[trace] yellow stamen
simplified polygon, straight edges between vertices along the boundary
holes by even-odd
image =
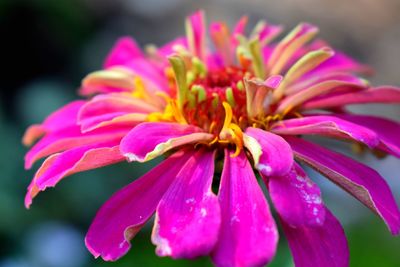
[[[231,106],[226,102],[224,102],[222,103],[225,110],[225,117],[223,126],[222,131],[228,129],[230,124],[232,120],[233,114]]]
[[[236,149],[234,155],[233,153],[232,157],[237,157],[243,148],[243,133],[241,129],[237,124],[233,123],[232,124],[233,115],[231,106],[226,102],[222,102],[223,106],[225,110],[225,117],[223,126],[221,131],[219,135],[219,139],[220,139],[218,142],[223,144],[232,143],[236,145]]]
[[[135,89],[132,93],[133,96],[137,98],[146,99],[144,98],[148,97],[148,94],[145,88],[143,81],[140,76],[135,76],[134,79],[134,83]]]
[[[171,108],[171,112],[173,116],[176,120],[178,122],[183,124],[187,124],[187,122],[184,116],[179,108],[177,103],[176,100],[171,100],[169,104],[170,104]]]
[[[212,121],[212,122],[209,128],[209,132],[212,133],[214,130],[217,124],[216,121]]]
[[[160,97],[164,99],[166,101],[164,102],[169,102],[171,99],[171,97],[166,93],[162,91],[159,91],[155,92],[155,95]]]
[[[164,112],[154,112],[148,115],[147,120],[148,121],[152,122],[165,121],[174,121],[183,124],[188,124],[184,116],[180,110],[177,105],[176,100],[170,99],[168,99],[168,103],[165,108]]]
[[[218,142],[218,136],[217,136],[210,142],[209,142],[208,146],[211,146],[217,142]]]

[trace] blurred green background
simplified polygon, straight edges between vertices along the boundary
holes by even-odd
[[[156,257],[150,239],[151,224],[147,226],[133,241],[131,251],[118,262],[109,263],[94,259],[85,249],[83,240],[85,233],[96,211],[111,194],[143,173],[155,163],[141,165],[125,163],[71,176],[55,189],[51,189],[39,196],[29,211],[24,208],[23,201],[26,188],[34,172],[23,170],[23,157],[26,149],[19,143],[24,130],[29,124],[41,122],[47,114],[76,97],[75,93],[82,79],[88,72],[101,68],[102,61],[115,40],[122,35],[133,35],[142,46],[148,43],[161,44],[184,32],[183,23],[185,15],[199,8],[205,9],[209,19],[225,20],[232,24],[244,14],[249,15],[251,24],[262,18],[291,27],[303,20],[319,25],[321,29],[321,36],[335,46],[376,69],[376,76],[372,79],[373,83],[400,85],[400,16],[400,0],[324,0],[284,0],[280,1],[234,0],[205,1],[157,0],[0,0],[1,70],[0,97],[0,267],[70,267],[93,266],[212,266],[207,257],[196,261],[174,260]],[[351,266],[400,266],[400,238],[391,236],[382,222],[364,207],[317,175],[311,174],[322,187],[325,201],[343,223],[349,241],[351,253]],[[392,187],[398,200],[400,195],[400,161],[390,157],[378,161],[370,155],[363,155],[360,160],[379,170]],[[358,112],[376,113],[400,120],[400,106],[383,106],[355,107]],[[293,266],[286,240],[282,237],[277,255],[271,266]],[[335,149],[349,152],[348,147],[341,143],[331,142]]]

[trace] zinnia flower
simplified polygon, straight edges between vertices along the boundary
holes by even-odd
[[[48,117],[42,124],[31,126],[24,137],[24,143],[28,145],[41,138],[26,155],[26,167],[30,168],[37,159],[47,157],[30,184],[25,202],[27,208],[39,192],[55,185],[68,175],[126,160],[144,162],[163,155],[165,160],[149,172],[114,194],[99,210],[86,236],[86,245],[94,256],[113,261],[123,256],[130,248],[130,240],[156,213],[152,237],[158,255],[176,258],[193,258],[209,254],[216,266],[262,266],[272,261],[278,242],[278,230],[260,183],[264,183],[288,241],[296,266],[349,266],[349,256],[347,242],[341,225],[323,203],[320,189],[303,171],[301,163],[311,166],[380,216],[394,236],[400,232],[400,213],[389,187],[376,171],[348,157],[306,140],[302,136],[317,135],[335,138],[400,157],[400,124],[380,117],[353,114],[345,109],[350,104],[383,103],[400,103],[400,89],[389,86],[374,87],[357,75],[369,72],[369,68],[330,48],[322,41],[312,41],[319,29],[309,24],[300,24],[279,42],[272,42],[281,31],[281,27],[260,22],[249,35],[245,34],[246,18],[241,19],[232,31],[222,22],[212,23],[209,31],[215,50],[207,47],[204,15],[200,10],[188,18],[186,25],[187,36],[179,38],[160,48],[149,47],[145,54],[131,38],[126,37],[119,40],[105,61],[104,69],[90,74],[83,81],[80,93],[88,98],[70,103]]]

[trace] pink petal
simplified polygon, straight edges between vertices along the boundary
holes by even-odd
[[[263,43],[268,43],[271,41],[282,32],[283,28],[281,25],[272,25],[266,24],[262,29],[259,34],[259,37],[258,37],[262,44]]]
[[[44,137],[29,150],[25,156],[25,168],[27,169],[31,168],[34,162],[43,157],[59,152],[69,149],[85,145],[97,143],[116,139],[119,140],[127,133],[127,129],[123,128],[107,129],[102,129],[86,134],[82,134],[79,127],[75,125],[75,127],[66,128],[60,131],[51,133],[48,134]]]
[[[114,66],[122,66],[134,59],[137,58],[142,58],[143,54],[140,48],[132,37],[121,37],[116,43],[112,49],[106,60],[105,59],[104,67],[107,68]]]
[[[82,100],[78,100],[70,103],[66,105],[49,115],[44,122],[40,125],[33,125],[29,127],[25,134],[23,138],[23,142],[25,145],[29,145],[33,144],[36,140],[48,132],[52,132],[69,127],[76,125],[77,115],[80,109],[86,102]]]
[[[344,72],[354,72],[367,74],[371,74],[373,71],[369,66],[361,64],[357,62],[353,59],[343,53],[339,51],[335,50],[334,56],[320,65],[310,74],[315,75],[320,75],[324,73],[335,72],[339,71]],[[326,46],[326,43],[323,43],[319,46]]]
[[[179,37],[174,40],[168,43],[157,49],[157,52],[160,56],[165,58],[165,61],[167,57],[170,56],[175,53],[174,47],[179,46],[186,48],[187,48],[188,45],[186,37]]]
[[[139,58],[126,63],[125,67],[129,69],[133,74],[141,77],[146,86],[147,90],[152,92],[161,91],[169,91],[168,81],[165,75],[164,70],[159,68],[158,66],[153,63],[148,59],[143,58]]]
[[[246,16],[244,16],[240,18],[240,19],[236,24],[233,29],[231,37],[231,41],[233,48],[237,48],[236,47],[239,43],[236,36],[241,35],[245,36],[245,32],[248,21],[248,17]]]
[[[279,176],[287,174],[291,170],[293,162],[293,154],[291,149],[288,143],[281,137],[273,133],[259,129],[251,127],[246,129],[244,140],[245,145],[249,150],[252,154],[255,162],[255,168],[259,170],[263,175],[268,176],[274,175]],[[255,139],[256,144],[248,140],[248,136]],[[261,154],[258,158],[256,153],[260,153],[256,150],[261,150]],[[258,142],[259,147],[256,146]]]
[[[327,208],[325,214],[325,219],[324,224],[318,227],[306,226],[301,226],[295,227],[291,226],[282,218],[281,220],[284,233],[288,241],[294,261],[296,267],[349,267],[349,250],[345,234],[339,222],[331,213]]]
[[[285,90],[285,95],[292,95],[299,92],[307,89],[317,84],[328,81],[340,81],[344,83],[365,85],[365,81],[356,76],[347,73],[335,72],[328,72],[315,75],[306,75],[302,77],[294,83],[288,86]],[[351,87],[345,87],[345,91],[342,86],[334,89],[330,92],[335,93],[339,92],[341,93],[345,92],[346,93],[363,90],[366,90],[365,86],[357,87],[353,86]]]
[[[135,122],[144,121],[149,113],[159,111],[159,109],[139,99],[130,96],[124,93],[113,93],[115,94],[98,95],[81,107],[78,117],[78,122],[81,126],[82,132],[90,131],[96,128],[98,128],[99,124],[106,122],[118,117],[131,113],[136,113],[138,118]],[[138,115],[142,113],[142,116]]]
[[[296,157],[305,162],[351,194],[383,219],[393,234],[398,234],[400,230],[400,213],[395,200],[389,187],[383,178],[374,170],[352,159],[309,142],[295,137],[285,138],[290,144],[294,152]]]
[[[291,32],[281,41],[278,44],[274,49],[270,57],[269,57],[267,66],[268,72],[271,75],[281,74],[284,69],[288,63],[292,60],[292,58],[301,47],[315,36],[318,30],[315,26],[309,24],[303,23],[298,26]]]
[[[345,88],[346,92],[350,90],[351,91],[362,89],[366,88],[366,83],[361,79],[354,83],[350,83],[346,81],[338,80],[330,80],[319,83],[312,86],[306,89],[293,94],[287,97],[281,102],[277,108],[276,113],[282,113],[286,114],[289,111],[294,109],[299,106],[302,108],[306,105],[302,104],[308,101],[313,101],[313,99],[322,95],[331,93],[339,89]],[[365,92],[364,90],[360,92]],[[354,93],[357,94],[358,92]]]
[[[371,88],[371,89],[355,92],[346,93],[338,95],[328,96],[324,98],[317,99],[308,101],[302,105],[302,109],[310,109],[327,108],[352,104],[380,103],[400,103],[400,89],[395,87],[386,86],[386,87]]]
[[[22,139],[22,143],[26,146],[30,146],[38,139],[45,135],[46,131],[45,127],[39,124],[35,124],[30,126],[29,126],[27,130],[25,132]]]
[[[141,123],[129,132],[121,141],[121,152],[127,157],[129,161],[138,161],[143,162],[154,158],[173,148],[186,144],[194,143],[211,140],[214,135],[202,132],[202,129],[191,125],[185,125],[176,123],[160,122],[150,122],[148,123]]]
[[[36,173],[34,178],[28,189],[28,192],[25,198],[25,205],[28,209],[31,204],[33,199],[39,192],[44,190],[49,187],[54,187],[59,181],[65,177],[75,173],[97,168],[116,163],[123,160],[124,158],[120,153],[117,140],[105,143],[99,143],[94,145],[84,146],[68,150],[62,153],[55,154],[46,159]]]
[[[318,226],[324,224],[325,216],[325,208],[322,202],[320,189],[307,175],[299,165],[295,163],[290,173],[283,176],[272,176],[265,179],[268,185],[268,189],[271,198],[278,213],[287,224],[294,227],[301,226]]]
[[[157,246],[156,251],[159,256],[170,256],[174,258],[194,258],[200,256],[209,254],[217,241],[220,223],[220,208],[217,198],[211,190],[211,186],[214,173],[214,153],[211,151],[204,151],[200,150],[189,159],[183,167],[161,200],[157,208],[156,218],[152,238],[153,243]]]
[[[204,53],[205,43],[205,20],[204,11],[200,10],[191,15],[188,19],[188,27],[190,27],[191,34],[192,36],[189,35],[188,41],[189,47],[194,55],[201,59],[203,59],[205,55]]]
[[[379,148],[395,156],[400,157],[400,140],[399,136],[400,132],[400,123],[388,119],[372,116],[361,115],[347,114],[341,114],[339,115],[334,115],[341,118],[363,126],[368,128],[375,132],[378,136],[381,143]]]
[[[278,240],[278,232],[274,221],[270,213],[268,205],[244,152],[235,157],[231,157],[233,153],[226,151],[224,164],[219,193],[219,199],[221,207],[221,225],[219,239],[217,244],[212,254],[212,258],[217,266],[263,266],[272,260],[275,253]]]
[[[216,50],[216,55],[220,59],[221,59],[224,65],[232,65],[233,58],[234,52],[233,54],[233,49],[231,41],[231,38],[228,26],[225,23],[221,22],[215,22],[210,25],[209,33],[210,31],[210,36],[213,42],[214,46]]]
[[[127,127],[132,128],[137,125],[147,120],[148,116],[147,114],[139,113],[132,113],[128,114],[122,113],[113,113],[109,114],[105,114],[85,121],[85,123],[81,125],[81,131],[83,132],[92,131],[100,128],[109,127]]]
[[[367,128],[345,120],[340,119],[334,116],[317,115],[313,116],[284,120],[273,125],[271,131],[280,135],[291,135],[314,134],[335,137],[355,140],[363,143],[370,147],[374,147],[378,145],[379,139],[375,132]]]
[[[91,225],[85,239],[86,245],[91,253],[96,257],[100,256],[107,261],[114,261],[126,254],[130,247],[130,241],[150,218],[153,214],[160,200],[180,170],[182,166],[191,154],[183,152],[174,155],[165,160],[152,170],[137,180],[133,182],[117,192],[101,207]]]

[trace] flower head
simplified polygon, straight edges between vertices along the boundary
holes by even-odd
[[[296,266],[348,266],[347,242],[340,224],[323,203],[320,189],[305,173],[300,164],[309,165],[349,193],[381,217],[393,234],[400,232],[400,213],[389,187],[376,171],[346,156],[329,150],[302,138],[308,135],[318,135],[335,138],[400,157],[400,124],[380,117],[352,114],[345,107],[350,104],[379,103],[400,103],[400,89],[389,86],[374,87],[357,75],[370,72],[369,68],[332,49],[323,40],[312,41],[319,30],[313,25],[300,24],[280,41],[274,41],[283,28],[260,21],[249,36],[245,32],[247,18],[241,19],[232,31],[222,22],[212,23],[208,32],[214,48],[207,46],[204,12],[198,11],[186,20],[186,35],[160,48],[150,47],[145,54],[131,38],[126,37],[119,40],[106,60],[104,69],[90,74],[83,80],[80,93],[87,98],[69,104],[49,116],[42,124],[31,126],[24,137],[24,143],[28,145],[41,138],[26,155],[26,167],[30,168],[37,159],[47,157],[29,186],[25,202],[27,208],[39,192],[55,185],[68,175],[126,160],[144,162],[163,155],[167,158],[151,171],[114,194],[99,210],[86,236],[86,245],[92,254],[105,260],[116,260],[128,252],[132,238],[155,213],[155,219],[152,237],[158,255],[176,258],[193,258],[209,254],[216,266],[261,266],[273,260],[278,240],[278,230],[255,173],[259,174],[267,189],[289,243]],[[222,174],[216,165],[223,162]]]

